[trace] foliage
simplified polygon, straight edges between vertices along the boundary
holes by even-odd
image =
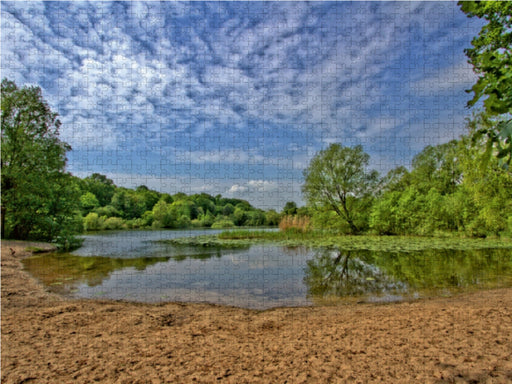
[[[80,199],[80,207],[85,214],[91,211],[95,208],[99,206],[99,202],[95,195],[91,192],[87,192],[81,196]]]
[[[488,135],[489,148],[494,144],[498,148],[497,157],[504,159],[506,165],[510,165],[512,158],[512,121],[511,117],[512,107],[512,2],[506,1],[459,1],[460,9],[470,17],[478,17],[487,21],[477,36],[471,42],[473,48],[464,50],[475,71],[479,76],[477,81],[469,92],[474,92],[473,98],[468,102],[468,106],[473,106],[481,99],[485,98],[483,102],[485,113],[489,118],[497,117],[491,127],[484,127],[476,133],[477,137],[483,135]]]
[[[319,152],[311,161],[308,168],[304,172],[305,183],[303,187],[303,193],[309,205],[320,211],[332,211],[347,223],[352,233],[358,233],[364,229],[365,224],[357,216],[361,211],[358,206],[367,203],[363,200],[368,200],[376,185],[378,175],[376,171],[366,171],[370,156],[365,153],[360,145],[353,148],[344,147],[339,144],[331,144],[328,148]]]
[[[235,226],[235,225],[232,220],[226,219],[221,219],[217,221],[216,221],[212,224],[211,228],[215,229],[230,228]]]
[[[113,181],[105,176],[98,173],[94,173],[90,176],[85,178],[82,183],[84,191],[92,193],[97,199],[100,206],[104,206],[109,205],[114,194],[116,188]]]
[[[255,226],[278,225],[280,216],[275,210],[264,211],[254,207],[244,200],[223,198],[219,195],[214,197],[205,193],[190,195],[179,193],[172,196],[152,190],[143,185],[133,189],[118,187],[106,176],[96,173],[82,180],[78,179],[81,188],[80,205],[82,211],[85,231],[119,228],[167,228],[172,229],[196,227],[206,227],[221,228],[235,226]],[[96,192],[102,197],[97,198]],[[116,219],[108,221],[109,217]]]
[[[265,212],[265,224],[271,226],[277,226],[279,223],[280,219],[280,215],[275,210],[271,209]]]
[[[106,219],[103,226],[103,229],[110,230],[123,229],[124,227],[124,223],[122,219],[120,218],[115,217],[111,217],[111,218]]]
[[[370,227],[376,234],[399,235],[409,234],[424,235],[437,235],[441,233],[458,232],[468,236],[479,237],[505,235],[509,232],[508,217],[512,216],[512,174],[500,167],[498,158],[483,160],[486,156],[484,142],[475,142],[464,135],[460,140],[436,146],[428,146],[414,158],[412,172],[394,171],[392,177],[386,177],[382,182],[382,193],[376,200],[370,213]]]
[[[282,214],[285,215],[295,215],[297,212],[297,205],[295,202],[291,201],[286,203],[282,211]]]
[[[14,82],[4,79],[1,85],[1,136],[2,202],[1,213],[2,237],[61,242],[66,248],[76,245],[73,235],[82,229],[78,209],[80,190],[73,177],[65,172],[66,152],[71,149],[69,145],[59,139],[60,121],[43,98],[40,87],[18,87]]]
[[[471,237],[510,236],[512,232],[512,174],[501,166],[498,158],[487,158],[487,144],[483,139],[475,140],[472,134],[475,129],[475,119],[468,122],[469,135],[447,143],[426,147],[413,158],[411,171],[403,167],[390,170],[386,176],[378,181],[376,173],[365,171],[370,157],[363,152],[361,147],[349,148],[334,144],[314,157],[305,172],[305,184],[303,190],[309,205],[304,209],[311,218],[313,229],[345,234],[370,233],[381,235],[400,235],[445,236],[453,233]],[[280,227],[290,227],[291,218],[287,216]]]
[[[101,217],[97,214],[98,213],[92,212],[85,217],[83,221],[84,225],[84,230],[89,231],[97,231],[103,229],[104,229],[104,223],[106,219],[105,215]]]

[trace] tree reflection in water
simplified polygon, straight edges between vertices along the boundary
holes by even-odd
[[[304,281],[308,288],[308,291],[311,296],[321,297],[338,296],[336,297],[354,296],[358,296],[370,294],[387,294],[391,293],[395,294],[407,291],[406,284],[387,275],[378,267],[372,263],[371,251],[347,251],[328,249],[318,250],[313,259],[308,261],[305,273]]]
[[[512,286],[512,252],[508,249],[484,249],[467,251],[443,249],[434,249],[412,252],[391,252],[362,250],[358,251],[350,251],[334,249],[323,249],[317,251],[313,258],[307,262],[304,281],[312,298],[324,298],[357,296],[386,297],[399,300],[403,294],[409,297],[445,295],[473,289],[494,288]]]

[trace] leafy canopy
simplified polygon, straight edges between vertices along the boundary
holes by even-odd
[[[458,4],[468,17],[476,17],[486,20],[487,24],[483,26],[478,36],[474,37],[471,43],[473,48],[464,50],[475,71],[479,76],[477,81],[469,91],[474,93],[473,98],[468,102],[468,106],[474,106],[479,100],[483,99],[484,110],[488,116],[497,118],[495,126],[491,128],[485,127],[476,132],[476,140],[483,135],[488,135],[490,146],[496,144],[498,151],[497,158],[503,158],[508,166],[512,159],[512,120],[510,115],[512,110],[512,2],[508,1],[460,1]]]
[[[57,118],[57,113],[52,112],[48,104],[43,98],[40,87],[28,87],[18,88],[14,82],[4,79],[1,84],[1,131],[2,205],[1,209],[2,235],[21,239],[54,240],[71,239],[73,234],[78,228],[75,212],[78,204],[78,187],[72,180],[70,175],[65,172],[66,152],[71,149],[69,145],[59,139],[60,122]]]
[[[319,152],[311,161],[308,168],[304,172],[305,183],[302,190],[309,205],[322,209],[333,211],[348,224],[353,233],[360,232],[361,226],[356,221],[356,208],[363,199],[371,194],[376,184],[378,176],[376,171],[366,171],[370,156],[364,152],[361,145],[352,148],[343,146],[339,144],[331,144],[328,148]]]

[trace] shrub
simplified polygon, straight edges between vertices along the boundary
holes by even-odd
[[[105,221],[105,216],[100,217],[97,213],[93,212],[90,212],[83,220],[84,231],[95,231],[103,229],[103,228]]]
[[[94,211],[95,212],[101,217],[102,216],[111,217],[115,217],[119,215],[120,215],[120,213],[116,208],[111,205],[107,205],[107,206],[95,208]]]
[[[191,225],[191,221],[189,217],[185,215],[183,215],[179,217],[176,223],[176,226],[179,228],[189,228]]]
[[[212,224],[211,228],[215,229],[226,228],[234,227],[236,225],[230,220],[226,219],[222,219]]]
[[[163,228],[163,227],[162,223],[158,220],[154,220],[152,223],[151,227],[154,229],[159,229]]]
[[[106,219],[103,226],[103,229],[110,230],[122,229],[124,226],[124,222],[121,218],[117,217],[111,217],[107,219]]]

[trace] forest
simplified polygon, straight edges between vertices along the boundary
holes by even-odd
[[[238,226],[273,226],[279,223],[279,214],[274,210],[265,211],[255,208],[245,200],[230,198],[225,198],[220,195],[214,196],[205,193],[189,195],[179,193],[172,195],[151,190],[144,186],[140,186],[135,189],[129,189],[115,186],[112,180],[103,175],[94,174],[84,179],[75,179],[80,192],[79,203],[83,229],[87,231],[96,230],[143,228],[152,228],[156,229],[165,228],[172,229],[198,227],[224,228]]]

